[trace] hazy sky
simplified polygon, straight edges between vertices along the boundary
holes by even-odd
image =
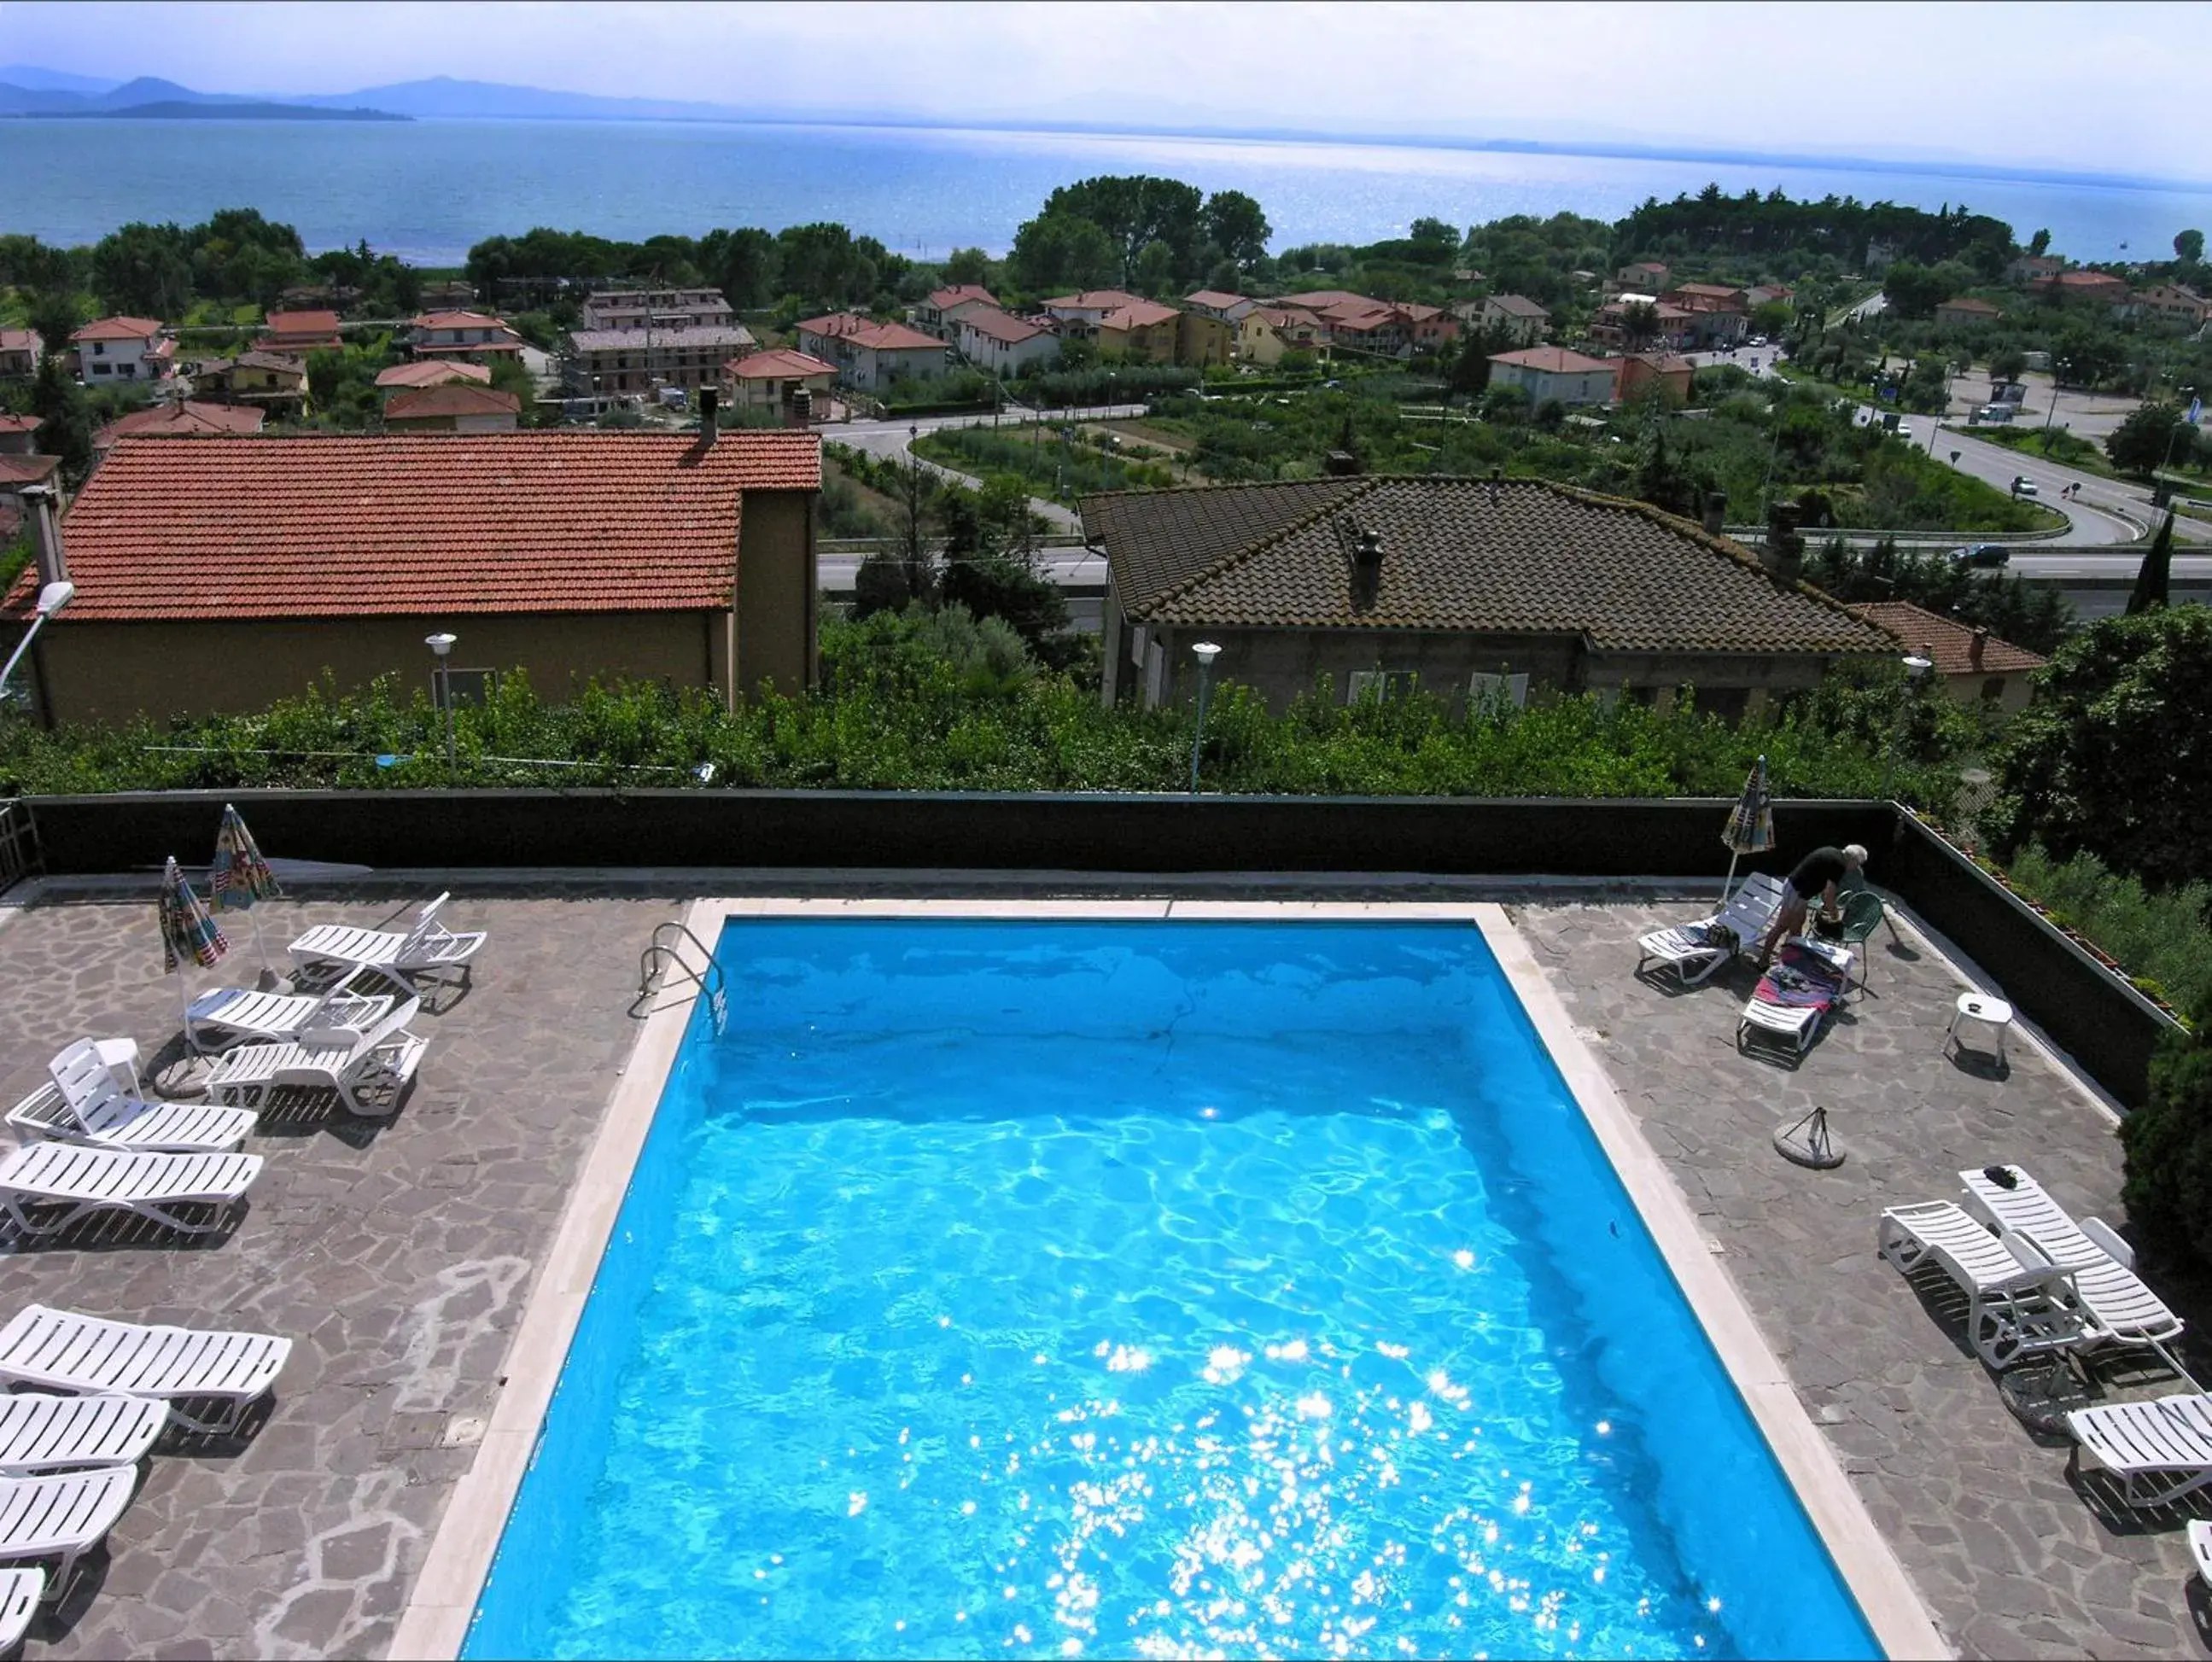
[[[121,78],[154,73],[208,91],[328,93],[439,74],[606,94],[701,100],[775,112],[895,113],[943,121],[1049,120],[1508,137],[1673,140],[1766,149],[2014,161],[2202,179],[2212,175],[2200,97],[2212,74],[2212,6],[2187,3],[1640,4],[1182,3],[69,3],[0,0],[0,61]]]

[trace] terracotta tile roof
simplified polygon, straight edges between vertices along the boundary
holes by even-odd
[[[521,403],[515,394],[485,386],[465,383],[452,383],[428,387],[405,390],[391,396],[383,409],[386,420],[495,415],[519,416]]]
[[[1729,285],[1690,282],[1679,285],[1675,292],[1680,294],[1722,300],[1729,300],[1741,297],[1745,291]]]
[[[1255,316],[1271,326],[1279,329],[1288,327],[1304,327],[1316,329],[1323,327],[1322,319],[1311,311],[1300,307],[1269,306],[1261,306],[1248,316]]]
[[[1992,675],[2027,670],[2042,666],[2046,658],[1995,636],[1985,636],[1980,664],[1972,661],[1973,627],[1905,602],[1876,602],[1850,606],[1852,613],[1890,631],[1901,642],[1931,659],[1938,673],[1948,676]]]
[[[1164,324],[1181,316],[1177,308],[1149,300],[1137,300],[1116,308],[1100,320],[1099,328],[1120,331]]]
[[[789,349],[772,349],[729,361],[723,369],[733,380],[835,376],[836,367],[809,354]]]
[[[959,320],[962,326],[1007,345],[1016,345],[1050,332],[1041,325],[1013,316],[1000,309],[991,308],[970,312]]]
[[[1597,650],[1856,654],[1893,652],[1891,638],[1809,585],[1776,580],[1745,548],[1645,505],[1535,481],[1487,482],[1460,478],[1364,477],[1259,486],[1230,486],[1085,497],[1081,505],[1087,532],[1106,548],[1116,589],[1133,619],[1183,626],[1392,629],[1581,636]],[[1364,531],[1380,536],[1383,559],[1373,606],[1353,605],[1349,539]]]
[[[1273,302],[1277,305],[1317,310],[1333,306],[1352,303],[1371,307],[1382,306],[1385,303],[1371,297],[1341,290],[1322,290],[1279,296]]]
[[[501,434],[123,440],[94,473],[65,518],[65,541],[76,593],[68,621],[191,621],[218,618],[712,610],[730,605],[744,491],[819,489],[821,440],[811,432],[730,432],[703,449],[694,434],[546,430]],[[36,576],[10,595],[9,610],[21,615]]]
[[[1963,296],[1945,300],[1937,309],[1941,311],[1965,312],[1992,317],[2001,315],[2000,308],[1987,301],[1972,296]]]
[[[220,437],[258,434],[266,417],[259,408],[194,401],[161,403],[136,410],[99,429],[94,437],[95,449],[106,449],[122,438],[156,436]]]
[[[130,340],[143,340],[158,334],[165,325],[158,320],[122,316],[97,319],[73,331],[70,337],[71,343]]]
[[[2088,288],[2100,288],[2110,287],[2125,288],[2125,280],[2110,274],[2090,270],[2069,270],[2060,274],[2056,280],[2063,286]]]
[[[1120,290],[1109,288],[1087,291],[1051,298],[1042,302],[1046,309],[1093,310],[1110,312],[1140,300],[1140,297]]]
[[[1486,303],[1488,306],[1516,317],[1548,318],[1549,314],[1547,309],[1527,297],[1516,294],[1500,294],[1489,297]]]
[[[378,387],[422,387],[459,382],[489,385],[491,373],[489,367],[461,361],[433,359],[412,361],[388,367],[379,373],[374,382]]]
[[[41,418],[34,415],[0,414],[0,434],[21,433],[35,431],[42,423]]]
[[[334,336],[340,326],[337,312],[325,310],[295,312],[274,311],[268,313],[264,327],[270,334],[280,336]]]
[[[0,351],[27,351],[39,348],[40,339],[35,331],[27,329],[0,328]]]
[[[1594,359],[1564,348],[1546,346],[1528,348],[1490,355],[1489,361],[1494,364],[1507,364],[1552,373],[1571,373],[1612,370],[1614,366],[1603,360]]]
[[[992,294],[981,286],[970,284],[948,287],[934,291],[928,295],[927,304],[941,311],[974,300],[995,308],[1000,305]]]
[[[859,314],[848,312],[834,313],[801,321],[794,325],[795,332],[838,339],[871,325],[870,320]]]
[[[1186,296],[1186,304],[1193,306],[1209,307],[1216,310],[1248,303],[1247,297],[1238,294],[1210,290],[1200,290]]]
[[[60,464],[60,457],[37,454],[0,454],[0,491],[12,491],[22,486],[43,482],[52,476]]]
[[[1346,301],[1326,306],[1318,314],[1332,331],[1367,332],[1402,320],[1403,314],[1393,307],[1375,303]]]
[[[896,351],[930,349],[943,353],[946,344],[936,337],[897,323],[865,323],[861,328],[849,331],[844,337],[860,347],[876,351]]]
[[[411,318],[411,327],[419,330],[444,329],[507,330],[509,326],[499,317],[465,310],[452,310],[428,312]]]

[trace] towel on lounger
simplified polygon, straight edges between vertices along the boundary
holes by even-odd
[[[1759,1001],[1785,1008],[1812,1009],[1826,1011],[1838,1002],[1844,990],[1845,972],[1819,954],[1796,942],[1784,943],[1773,966],[1761,977],[1755,996]]]

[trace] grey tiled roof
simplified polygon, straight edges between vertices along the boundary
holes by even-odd
[[[1585,637],[1596,650],[1852,654],[1894,652],[1892,639],[1809,585],[1776,579],[1747,549],[1645,505],[1534,481],[1485,482],[1455,478],[1363,477],[1089,496],[1081,504],[1086,531],[1105,548],[1121,601],[1133,621],[1185,626],[1382,628]],[[1371,604],[1356,604],[1349,550],[1363,531],[1379,536],[1382,561]]]

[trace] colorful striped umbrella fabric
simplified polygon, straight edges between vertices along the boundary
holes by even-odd
[[[167,862],[157,910],[163,943],[165,971],[175,972],[186,959],[204,967],[212,967],[228,950],[228,943],[219,926],[195,895],[173,855]]]
[[[1724,903],[1731,891],[1736,864],[1742,854],[1760,852],[1774,846],[1773,816],[1768,785],[1765,757],[1759,755],[1746,783],[1745,789],[1723,828],[1723,843],[1731,850],[1731,860],[1722,897]]]
[[[248,909],[257,901],[281,898],[281,889],[242,817],[234,806],[227,804],[219,832],[210,882],[212,903],[216,911]]]

